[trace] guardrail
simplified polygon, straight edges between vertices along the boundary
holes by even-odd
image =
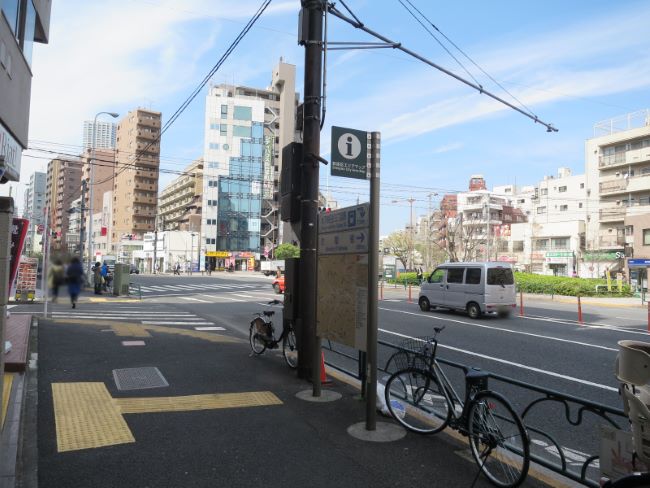
[[[598,488],[600,475],[599,468],[600,436],[600,426],[605,423],[617,428],[628,427],[628,419],[623,410],[555,390],[546,388],[505,376],[487,372],[491,381],[500,382],[500,386],[490,388],[505,394],[526,425],[531,437],[531,460],[552,471],[586,486]],[[341,358],[340,362],[357,365],[356,372],[340,364],[335,364],[326,356],[326,363],[331,367],[355,378],[365,384],[365,374],[361,367],[366,363],[362,352],[328,341],[323,341],[323,349]],[[436,356],[437,361],[441,364],[453,369],[449,375],[454,385],[461,385],[464,381],[464,372],[472,367]],[[382,356],[387,357],[383,367],[377,367],[382,373],[391,373],[394,369],[389,361],[395,351],[407,351],[398,345],[380,340]],[[562,440],[573,441],[578,438],[587,438],[588,444],[579,449],[567,447]]]

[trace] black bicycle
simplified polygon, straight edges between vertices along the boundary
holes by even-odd
[[[385,387],[386,404],[393,418],[409,430],[421,434],[438,433],[448,426],[468,437],[472,454],[480,469],[494,485],[501,487],[515,487],[522,483],[527,476],[530,460],[529,436],[521,419],[507,399],[498,393],[488,390],[488,374],[475,368],[466,368],[465,373],[465,400],[461,399],[436,360],[437,336],[445,327],[436,328],[434,337],[408,339],[402,346],[402,350],[389,359],[401,368],[391,375]]]
[[[283,355],[287,364],[294,369],[298,367],[298,355],[295,332],[291,322],[284,326],[281,334],[276,340],[275,335],[275,329],[271,318],[276,312],[272,310],[267,310],[256,313],[256,318],[251,321],[249,332],[249,340],[252,352],[256,355],[261,355],[267,349],[276,349],[281,341],[282,347]],[[281,303],[279,300],[273,300],[267,303],[270,305],[277,305]]]

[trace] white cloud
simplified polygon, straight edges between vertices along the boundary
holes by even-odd
[[[441,154],[457,150],[463,147],[463,144],[459,142],[455,142],[447,144],[434,148],[433,153],[434,154]]]

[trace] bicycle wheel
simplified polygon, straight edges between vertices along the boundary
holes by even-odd
[[[249,340],[252,352],[258,355],[261,354],[265,351],[266,347],[266,342],[259,336],[266,336],[267,330],[268,328],[264,320],[259,317],[252,321],[249,331]]]
[[[439,432],[445,428],[451,417],[451,409],[437,379],[426,371],[410,368],[395,372],[389,379],[385,387],[385,394],[386,404],[393,418],[406,428],[414,432],[424,434],[431,434]]]
[[[283,339],[283,355],[288,366],[293,369],[297,368],[298,364],[298,355],[296,338],[295,333],[293,328],[291,327],[287,332],[286,336]]]
[[[486,391],[478,394],[473,400],[469,411],[468,424],[468,433],[471,451],[475,460],[481,470],[494,485],[501,487],[515,487],[522,483],[528,472],[530,455],[528,434],[520,418],[506,399],[498,393]]]

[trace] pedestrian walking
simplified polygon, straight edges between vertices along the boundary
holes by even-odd
[[[47,278],[48,282],[48,286],[51,291],[52,301],[54,303],[56,303],[58,298],[59,287],[64,284],[65,278],[65,273],[64,269],[63,264],[60,259],[55,259],[49,269]]]
[[[101,279],[102,287],[103,291],[108,291],[108,285],[109,275],[108,266],[106,262],[104,262],[101,267]]]
[[[76,308],[76,304],[80,293],[83,280],[83,268],[78,257],[73,257],[66,271],[66,278],[68,287],[68,291],[73,309]]]
[[[102,295],[102,283],[101,264],[100,262],[96,262],[92,269],[93,273],[94,293],[98,295]]]

